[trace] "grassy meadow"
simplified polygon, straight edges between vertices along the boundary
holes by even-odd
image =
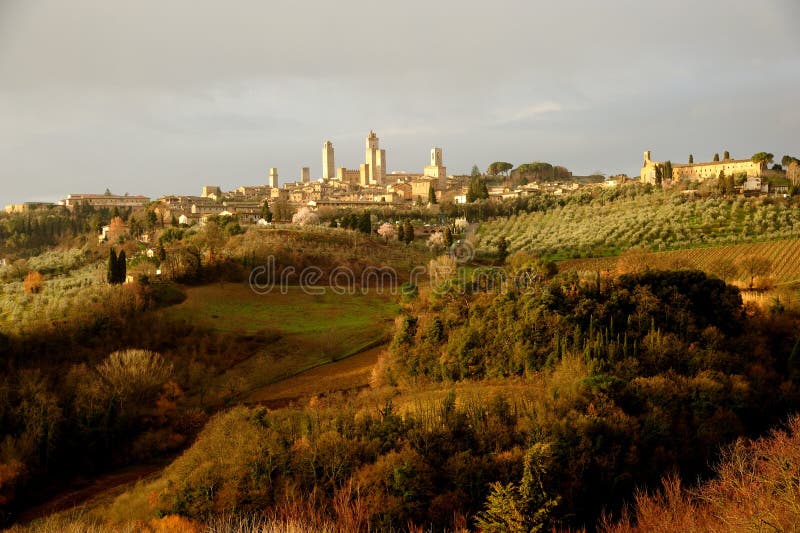
[[[286,287],[284,293],[277,289],[266,295],[255,294],[247,285],[227,283],[188,288],[186,301],[163,311],[165,320],[185,322],[202,330],[206,329],[251,340],[258,345],[254,355],[232,366],[214,378],[217,387],[234,387],[242,393],[250,393],[270,384],[308,369],[352,355],[380,343],[388,338],[399,308],[392,295],[374,292],[339,295],[327,290],[321,295],[310,295],[297,286]]]

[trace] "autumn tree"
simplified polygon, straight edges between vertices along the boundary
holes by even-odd
[[[172,373],[172,365],[166,362],[159,353],[146,350],[130,349],[114,352],[109,355],[102,363],[97,366],[97,370],[110,394],[122,404],[131,401],[140,402],[153,399],[161,388],[169,379]]]
[[[43,288],[44,280],[42,274],[37,271],[32,271],[25,276],[23,283],[23,287],[25,294],[30,295],[37,294],[41,292]]]
[[[738,263],[739,267],[746,276],[750,279],[749,284],[749,288],[752,289],[754,285],[754,279],[759,276],[764,276],[770,273],[772,266],[772,261],[767,258],[754,254],[750,254],[741,258]]]
[[[124,222],[121,217],[118,216],[113,218],[109,224],[108,239],[109,243],[115,243],[119,241],[128,231],[128,227]]]
[[[739,270],[735,262],[727,258],[720,258],[713,261],[710,266],[710,271],[715,275],[724,281],[729,281],[735,278],[738,274]]]

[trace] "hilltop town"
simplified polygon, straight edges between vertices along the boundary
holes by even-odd
[[[227,192],[217,185],[203,185],[199,195],[165,195],[154,200],[143,195],[130,195],[73,193],[57,203],[35,202],[5,205],[5,213],[18,213],[42,208],[87,206],[110,210],[151,208],[162,222],[184,225],[202,224],[211,216],[235,216],[241,224],[267,223],[271,221],[288,221],[293,213],[304,207],[312,211],[388,207],[399,212],[423,206],[432,214],[438,213],[440,203],[465,204],[475,199],[470,197],[471,180],[482,177],[487,188],[481,196],[491,201],[506,200],[541,194],[557,196],[568,195],[586,188],[610,188],[632,181],[655,186],[677,188],[689,193],[719,190],[744,194],[787,195],[791,187],[800,184],[800,165],[794,157],[769,167],[773,155],[762,152],[749,159],[733,159],[726,150],[721,161],[717,153],[711,162],[694,163],[691,154],[687,165],[653,161],[649,150],[645,151],[640,176],[632,179],[623,173],[609,177],[598,175],[577,177],[564,167],[539,162],[522,164],[517,167],[505,162],[492,163],[484,174],[474,167],[471,175],[448,175],[441,147],[431,147],[428,161],[421,172],[388,172],[386,149],[381,149],[378,135],[371,130],[365,140],[365,159],[357,168],[337,167],[333,142],[325,141],[322,148],[322,176],[312,180],[310,167],[301,167],[299,176],[280,184],[279,168],[270,167],[267,184],[241,185]]]
[[[58,203],[29,202],[4,206],[7,213],[21,212],[60,205],[72,209],[80,205],[101,209],[140,209],[151,204],[158,215],[167,223],[175,219],[180,224],[192,225],[203,222],[210,216],[236,215],[241,223],[256,223],[269,217],[268,212],[282,220],[285,213],[304,207],[314,210],[325,208],[345,209],[350,208],[389,207],[401,210],[423,205],[436,212],[437,205],[446,202],[461,204],[468,202],[470,180],[478,172],[475,168],[472,175],[448,175],[444,164],[442,147],[431,147],[428,161],[420,173],[388,172],[386,150],[380,147],[380,140],[373,130],[366,136],[364,161],[357,168],[337,167],[333,143],[325,140],[322,150],[322,176],[312,180],[310,167],[301,167],[299,176],[280,184],[279,169],[270,167],[267,184],[239,186],[227,192],[214,185],[203,185],[200,195],[168,195],[155,199],[139,195],[129,195],[72,193]],[[569,194],[586,185],[612,187],[628,178],[622,175],[609,180],[601,176],[577,178],[565,168],[542,163],[530,163],[499,175],[487,186],[486,197],[492,200],[501,200],[542,193],[557,195]]]

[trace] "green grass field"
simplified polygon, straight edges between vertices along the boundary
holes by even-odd
[[[237,284],[215,284],[187,289],[187,298],[183,303],[164,310],[165,319],[185,321],[201,328],[239,336],[252,336],[260,345],[255,355],[230,367],[214,379],[213,389],[233,391],[243,394],[317,366],[346,357],[385,340],[390,333],[399,307],[392,295],[372,292],[367,294],[338,295],[329,290],[320,296],[307,294],[298,287],[289,287],[286,294],[276,290],[266,295],[259,295],[251,291],[248,286]]]

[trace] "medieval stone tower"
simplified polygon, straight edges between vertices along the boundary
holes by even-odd
[[[379,140],[374,131],[370,131],[366,139],[366,153],[364,170],[366,174],[367,179],[361,181],[366,181],[370,184],[382,185],[385,183],[386,169],[386,157],[385,150],[379,149]]]
[[[278,169],[274,167],[273,166],[270,170],[269,182],[269,186],[273,188],[277,188],[279,187],[278,182]]]
[[[442,166],[442,149],[437,147],[431,148],[430,166],[435,167]]]
[[[322,153],[322,174],[323,180],[327,181],[336,177],[334,157],[334,150],[333,145],[330,141],[326,141],[323,146]]]

